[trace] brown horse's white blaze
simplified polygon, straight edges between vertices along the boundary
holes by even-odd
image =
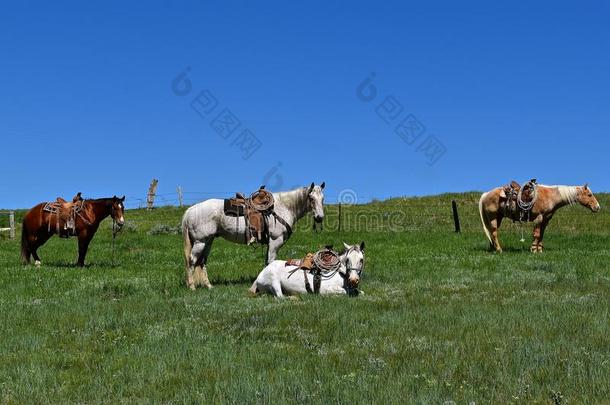
[[[542,241],[546,227],[557,209],[567,205],[579,204],[588,208],[593,212],[597,212],[602,208],[586,183],[584,186],[552,186],[538,185],[537,192],[537,198],[529,216],[531,221],[534,222],[533,241],[530,250],[535,253],[542,252],[544,248]],[[502,251],[498,237],[498,230],[504,216],[502,204],[507,199],[502,186],[482,194],[479,203],[479,211],[484,231],[492,247],[498,252]]]

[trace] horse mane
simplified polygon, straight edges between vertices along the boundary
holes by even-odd
[[[569,205],[573,205],[577,202],[578,194],[577,186],[555,185],[541,185],[540,186],[557,189],[563,202],[567,202]]]
[[[89,199],[84,199],[83,202],[96,203],[100,203],[108,205],[112,204],[114,200],[113,197],[109,197],[105,198]]]
[[[274,193],[274,197],[285,205],[293,212],[298,212],[303,209],[306,204],[307,199],[308,195],[307,191],[307,187],[301,187],[294,190]]]

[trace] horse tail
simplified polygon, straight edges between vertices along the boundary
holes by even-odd
[[[182,222],[183,244],[183,250],[185,262],[186,269],[187,273],[190,266],[191,259],[190,258],[192,250],[192,242],[190,238],[186,217],[186,213]]]
[[[493,244],[490,233],[489,228],[490,225],[488,220],[486,216],[483,211],[483,201],[488,194],[488,192],[486,192],[481,195],[479,202],[479,209],[480,217],[483,227],[486,236],[489,241],[489,242]]]
[[[27,215],[25,215],[22,222],[21,245],[21,259],[23,264],[30,264],[30,259],[31,253],[29,243],[29,233],[28,228],[26,223]]]

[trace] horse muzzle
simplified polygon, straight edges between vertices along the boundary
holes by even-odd
[[[601,208],[600,204],[597,204],[597,205],[591,208],[591,211],[595,213],[599,212],[601,209]]]

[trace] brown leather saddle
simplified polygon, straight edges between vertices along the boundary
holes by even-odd
[[[246,243],[250,244],[255,242],[267,244],[269,240],[267,217],[273,213],[274,203],[274,198],[272,193],[266,190],[262,186],[247,199],[242,193],[236,193],[236,197],[224,200],[224,211],[225,215],[237,217],[244,217],[246,222]]]
[[[532,179],[523,186],[513,180],[507,185],[503,186],[501,197],[501,202],[504,216],[510,218],[514,221],[519,221],[530,220],[531,209],[532,209],[537,197],[537,184],[536,179]]]
[[[43,208],[43,211],[48,212],[53,215],[56,215],[56,230],[58,235],[63,238],[67,238],[71,236],[75,236],[76,234],[75,218],[83,208],[84,200],[79,191],[73,198],[71,203],[60,197],[58,197],[55,201],[47,202]],[[50,233],[51,225],[49,221],[48,229]]]
[[[322,280],[325,273],[330,273],[331,277],[339,268],[341,263],[340,262],[339,254],[333,250],[329,245],[325,248],[320,250],[315,253],[309,253],[302,259],[291,259],[287,260],[285,266],[296,266],[297,268],[293,272],[297,270],[303,270],[305,286],[308,293],[312,293],[319,294]],[[313,290],[310,284],[307,275],[312,273],[313,277]]]

